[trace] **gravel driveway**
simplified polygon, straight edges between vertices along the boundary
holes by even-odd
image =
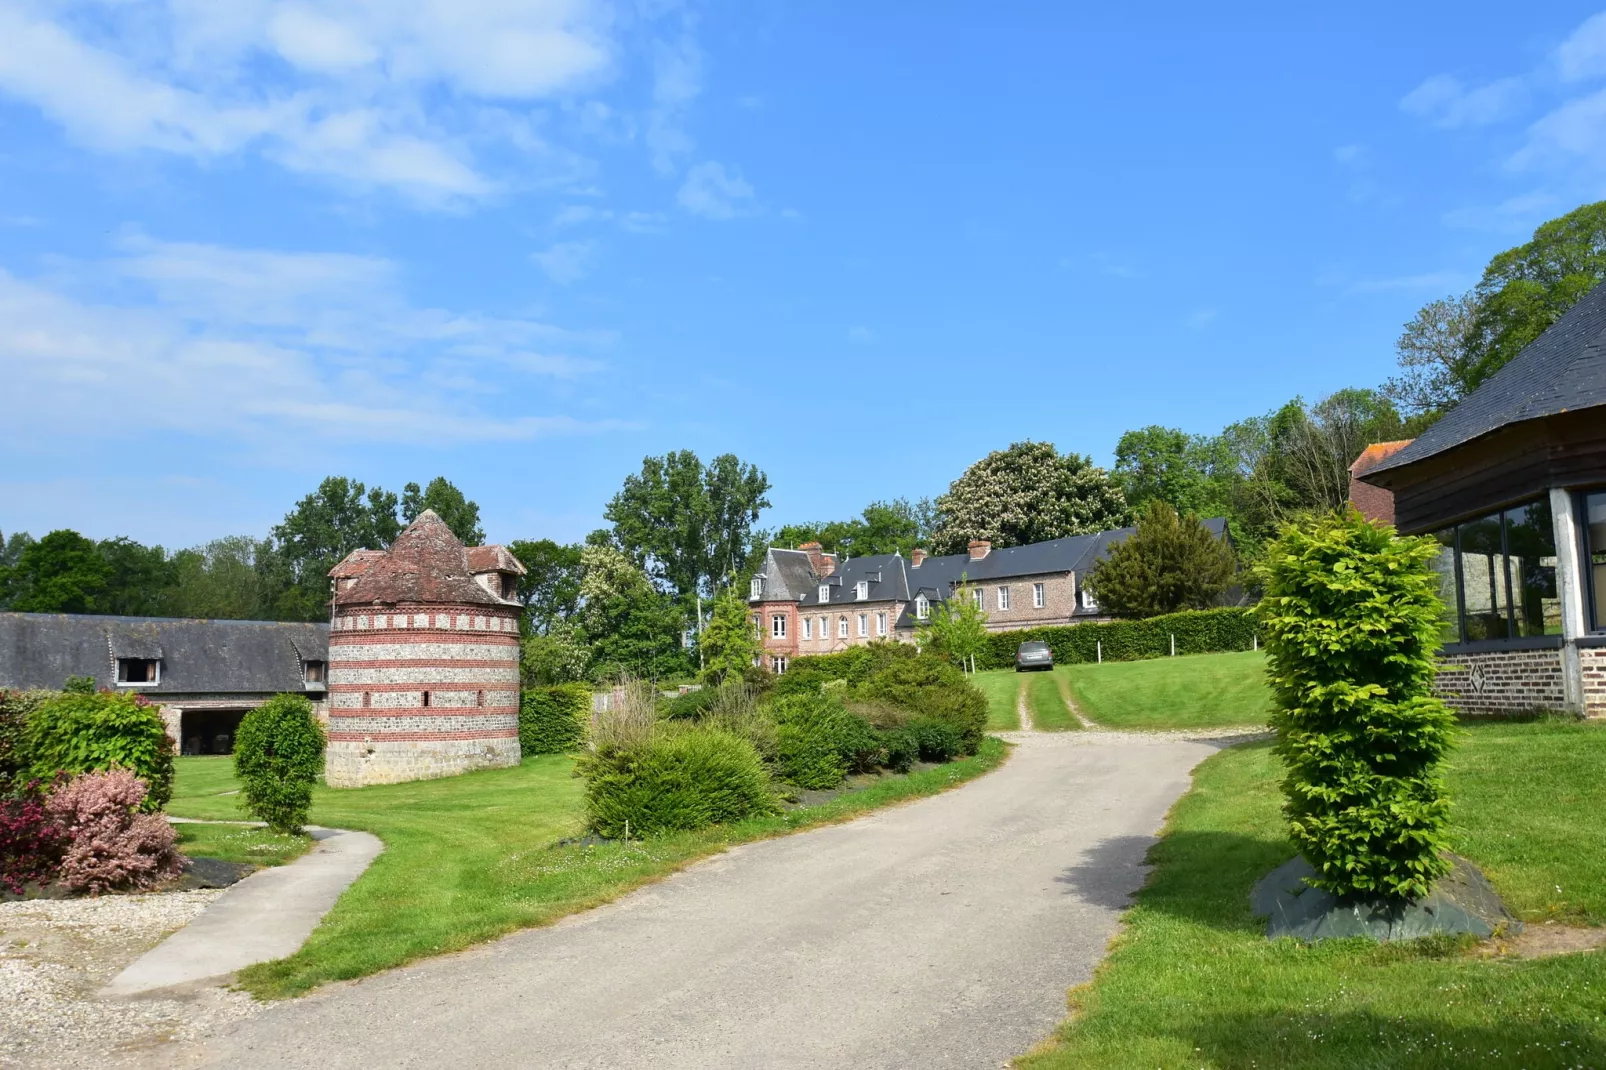
[[[1142,875],[1141,861],[1170,804],[1187,788],[1190,769],[1219,745],[1196,739],[1074,732],[1016,735],[1017,751],[1001,769],[962,788],[840,825],[742,847],[602,908],[450,957],[431,960],[270,1008],[194,1045],[165,1049],[161,1065],[336,1068],[469,1066],[484,1067],[997,1067],[1048,1035],[1065,1013],[1066,989],[1088,979]]]

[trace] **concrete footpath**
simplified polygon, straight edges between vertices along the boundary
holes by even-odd
[[[202,914],[123,970],[99,993],[105,997],[126,997],[225,976],[246,966],[287,956],[298,950],[340,895],[384,849],[381,841],[369,833],[336,829],[308,828],[316,842],[308,852],[288,865],[260,870],[225,890]]]
[[[1002,768],[961,788],[853,821],[741,847],[601,908],[457,954],[421,962],[274,1006],[193,1046],[165,1048],[158,1056],[163,1066],[344,1068],[460,1066],[570,1068],[997,1068],[1050,1034],[1066,1013],[1066,990],[1089,979],[1144,873],[1142,861],[1171,804],[1188,787],[1191,768],[1221,745],[1206,740],[1074,732],[1015,734],[1016,750]]]

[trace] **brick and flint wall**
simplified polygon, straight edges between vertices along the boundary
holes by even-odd
[[[327,782],[333,787],[352,787],[448,776],[477,769],[518,765],[519,643],[516,606],[432,605],[381,610],[372,606],[339,608],[329,638]]]

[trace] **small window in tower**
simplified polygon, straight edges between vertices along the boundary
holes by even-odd
[[[431,706],[431,693],[427,690],[422,692],[422,707],[427,708]]]
[[[477,693],[477,706],[483,708],[486,704],[486,692],[480,689]]]
[[[364,691],[362,695],[362,708],[371,708],[372,702],[372,697],[371,692]]]

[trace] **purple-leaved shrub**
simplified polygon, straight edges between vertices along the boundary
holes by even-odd
[[[54,791],[46,802],[46,810],[72,840],[62,855],[58,880],[71,890],[98,895],[106,891],[143,889],[180,873],[185,859],[175,850],[175,831],[160,814],[139,813],[147,793],[147,784],[125,768],[79,775]]]

